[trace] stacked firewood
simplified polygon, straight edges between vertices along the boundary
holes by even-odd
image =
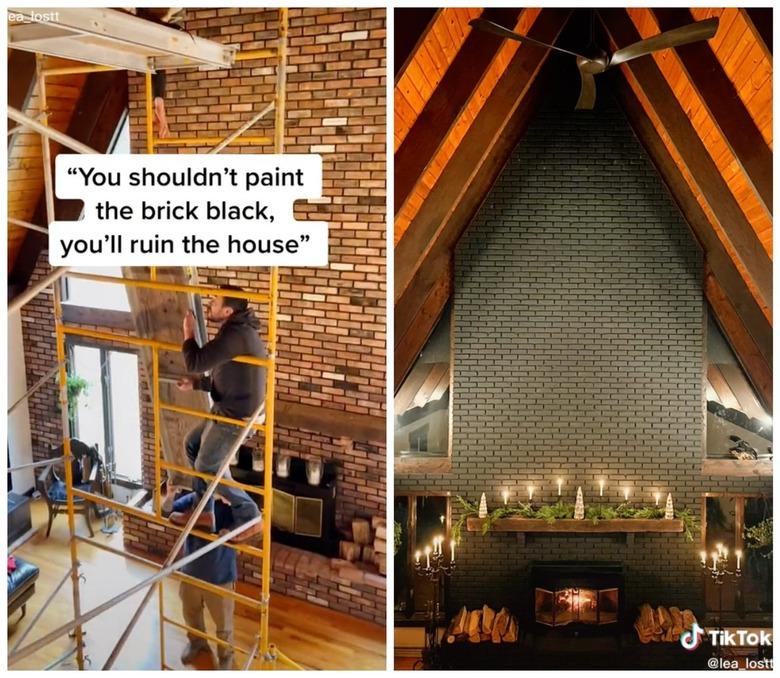
[[[639,607],[639,615],[634,623],[640,642],[644,643],[657,642],[677,642],[684,631],[689,631],[697,621],[691,610],[687,609],[681,611],[678,607],[669,607],[659,606],[655,609],[646,603]]]
[[[370,519],[356,518],[352,520],[350,538],[339,541],[339,558],[353,562],[361,562],[376,565],[381,574],[386,574],[387,535],[386,518],[375,516]]]
[[[452,619],[445,634],[446,643],[465,642],[478,643],[482,642],[505,643],[510,643],[518,641],[518,619],[504,607],[497,613],[486,604],[480,609],[469,611],[464,605]]]

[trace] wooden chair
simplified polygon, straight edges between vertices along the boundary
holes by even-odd
[[[47,503],[48,513],[48,525],[46,535],[48,539],[55,516],[60,514],[67,513],[67,504],[66,489],[64,480],[64,471],[61,472],[63,477],[59,478],[55,469],[56,463],[45,468],[37,478],[36,485],[38,490]],[[85,454],[71,461],[74,478],[81,478],[81,482],[73,486],[85,491],[100,493],[102,489],[102,483],[99,478],[99,466],[91,464],[89,459]],[[90,512],[95,510],[94,504],[79,497],[74,497],[74,504],[75,512],[84,515],[90,536],[94,538],[94,533],[90,519]]]

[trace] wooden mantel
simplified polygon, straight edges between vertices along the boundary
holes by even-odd
[[[558,519],[552,522],[540,519],[514,518],[497,519],[491,527],[491,532],[548,533],[678,533],[684,530],[683,521],[679,519],[612,519],[600,520],[594,523],[592,520]],[[477,518],[467,518],[467,532],[481,532],[485,519]]]

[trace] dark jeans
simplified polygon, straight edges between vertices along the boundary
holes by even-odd
[[[240,434],[241,429],[234,425],[211,421],[207,421],[192,429],[188,434],[185,443],[186,453],[195,470],[204,473],[216,474],[233,444]],[[231,504],[235,527],[257,517],[261,513],[253,499],[242,489],[220,484],[217,489],[218,493]],[[208,484],[204,479],[194,478],[193,489],[201,496],[205,493]],[[213,504],[214,500],[212,495],[204,510],[214,512]],[[223,476],[230,479],[229,468]]]

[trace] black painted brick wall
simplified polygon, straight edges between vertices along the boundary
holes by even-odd
[[[607,495],[613,505],[621,500],[623,486],[644,503],[653,502],[653,492],[671,493],[677,507],[692,507],[701,516],[701,496],[706,491],[772,492],[770,481],[702,476],[704,417],[702,384],[704,345],[702,256],[685,223],[620,111],[611,103],[598,112],[543,111],[536,117],[456,252],[453,468],[447,475],[396,478],[397,490],[451,491],[477,501],[484,490],[491,508],[499,505],[503,488],[524,499],[530,483],[549,501],[555,499],[557,477],[564,478],[564,498],[573,502],[577,486],[582,485],[586,504],[598,500],[598,479],[607,478]],[[494,533],[487,536],[465,532],[457,571],[452,582],[449,606],[518,604],[529,561],[541,559],[618,560],[627,567],[626,598],[630,607],[645,601],[701,608],[702,581],[697,558],[699,542],[687,543],[681,535],[637,535],[633,545],[616,536],[533,535],[523,546],[515,535]]]

